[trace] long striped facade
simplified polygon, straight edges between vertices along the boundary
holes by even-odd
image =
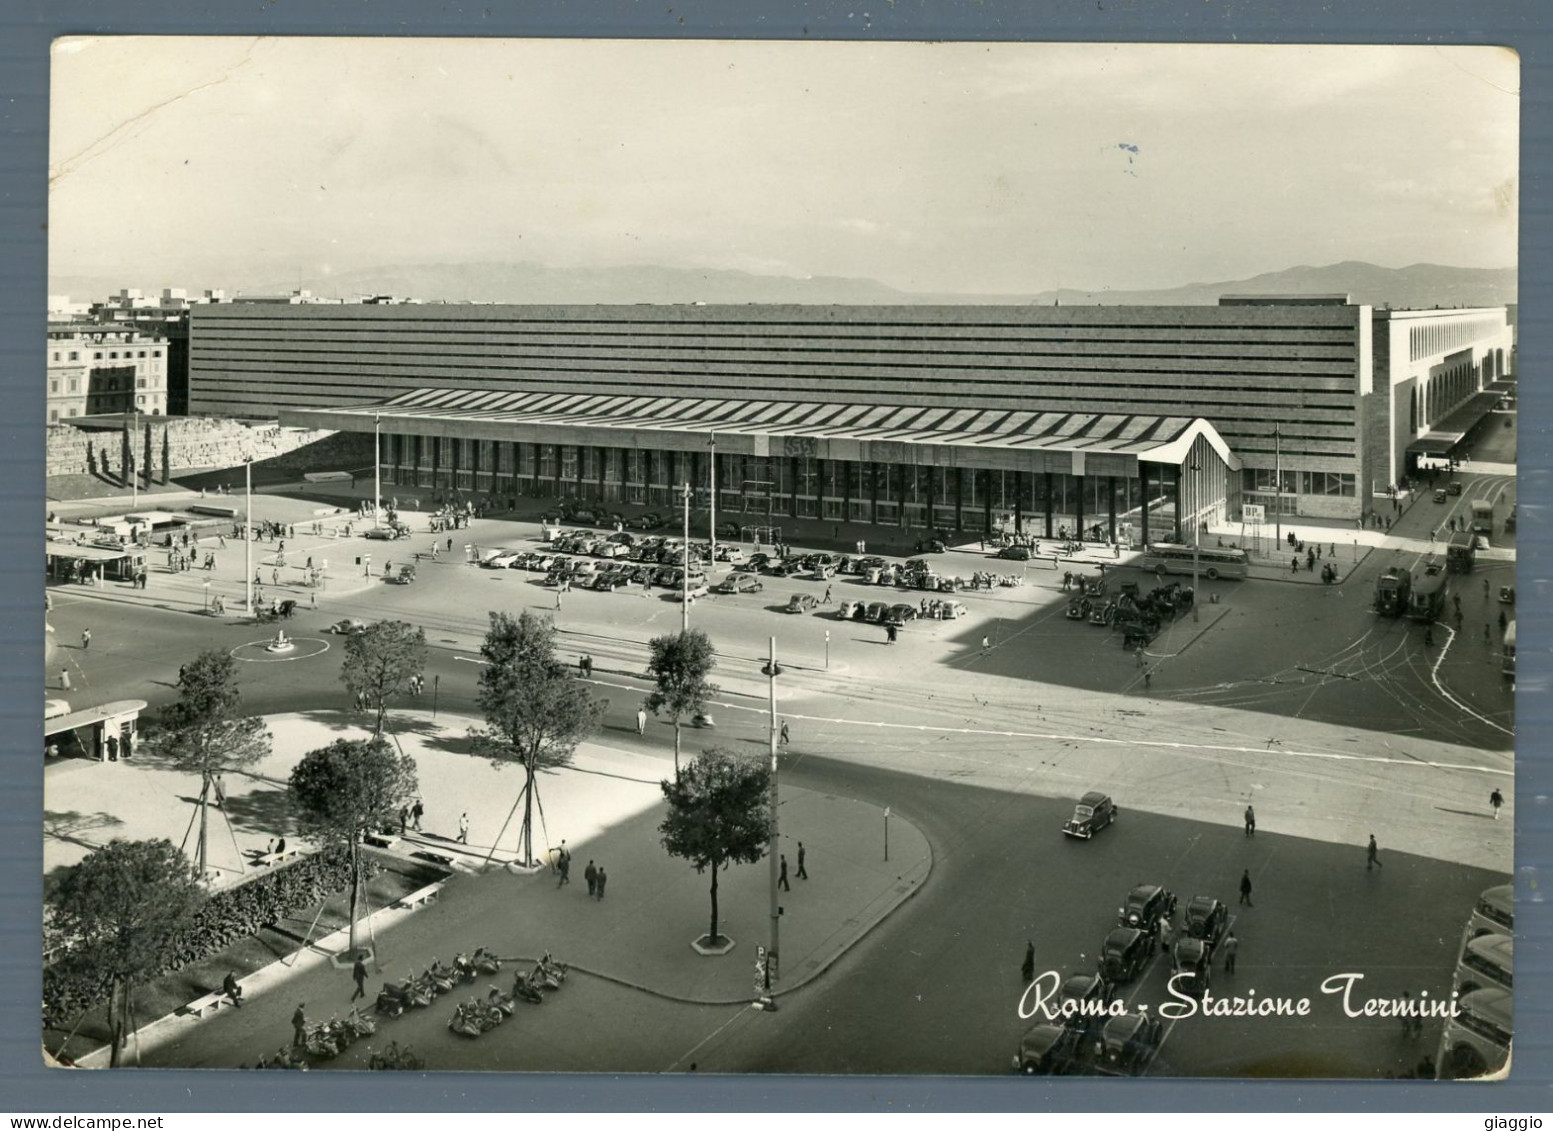
[[[357,430],[380,424],[391,474],[473,489],[575,493],[651,503],[682,480],[709,490],[714,453],[719,490],[785,513],[914,526],[980,528],[994,515],[1042,516],[1071,531],[1141,519],[1147,498],[1186,483],[1187,505],[1171,498],[1172,514],[1234,514],[1243,501],[1265,502],[1288,513],[1358,516],[1372,491],[1401,476],[1409,443],[1503,372],[1510,338],[1503,309],[1384,313],[1338,301],[1228,300],[1218,307],[786,306],[215,305],[194,310],[191,332],[191,411]]]

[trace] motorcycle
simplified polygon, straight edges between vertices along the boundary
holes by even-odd
[[[516,1004],[514,997],[502,993],[499,988],[493,985],[490,989],[487,1000],[490,1005],[498,1009],[506,1016],[510,1016],[515,1012]]]
[[[453,960],[452,973],[459,983],[469,983],[474,981],[479,973],[467,954],[461,952],[456,954]]]
[[[565,981],[568,970],[567,966],[553,960],[551,953],[546,950],[539,961],[538,968],[548,977],[553,977],[558,983]]]
[[[543,991],[554,991],[559,989],[562,983],[561,978],[545,970],[542,966],[536,965],[530,973],[529,978],[530,982],[534,987]]]
[[[379,993],[375,1003],[375,1008],[378,1013],[390,1018],[395,1018],[403,1014],[410,1006],[401,987],[394,983],[386,983]]]
[[[512,995],[516,998],[532,1004],[540,1004],[544,999],[543,992],[531,981],[530,977],[518,972],[514,976]]]
[[[434,959],[432,966],[426,971],[423,977],[430,982],[432,988],[437,995],[444,994],[451,991],[455,984],[456,976],[454,972],[442,966],[439,959]]]
[[[423,974],[412,978],[399,984],[403,999],[408,1006],[419,1008],[429,1006],[436,993],[430,979]]]
[[[459,1035],[474,1038],[481,1036],[485,1032],[466,1005],[459,1005],[448,1024],[448,1028]]]
[[[362,1014],[354,1006],[342,1023],[343,1027],[348,1030],[354,1039],[372,1035],[377,1031],[377,1024]]]
[[[304,1047],[308,1056],[323,1060],[333,1059],[341,1051],[334,1036],[326,1030],[325,1026],[320,1026],[308,1032],[305,1038]]]
[[[472,956],[472,962],[479,971],[486,974],[492,974],[501,970],[502,960],[497,956],[483,947],[477,947]]]

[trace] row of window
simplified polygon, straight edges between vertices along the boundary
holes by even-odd
[[[1410,360],[1416,361],[1423,357],[1455,349],[1496,333],[1504,327],[1502,320],[1477,318],[1473,319],[1460,319],[1413,327],[1410,331]]]
[[[1244,468],[1242,474],[1243,490],[1248,493],[1270,493],[1356,497],[1356,478],[1355,474],[1317,471],[1283,471],[1281,490],[1277,485],[1277,475],[1273,469]]]
[[[116,391],[120,390],[119,378],[108,378],[103,386],[106,391]],[[68,392],[74,394],[79,392],[80,378],[68,378]],[[50,395],[61,395],[61,381],[57,379],[50,379]],[[142,377],[136,379],[136,387],[142,389],[148,388],[148,380]],[[122,379],[127,383],[122,387],[128,389],[127,378]]]
[[[49,423],[56,424],[61,421],[61,411],[57,408],[50,408],[49,413]],[[78,407],[72,406],[65,413],[66,417],[72,418],[81,415]],[[136,400],[137,405],[144,405],[145,397],[137,395]],[[160,407],[154,407],[151,411],[152,415],[161,415]]]
[[[123,359],[131,360],[137,357],[143,359],[148,358],[148,352],[144,350],[135,351],[129,350],[123,350]],[[64,351],[53,351],[52,360],[57,363],[62,362]],[[72,362],[80,360],[79,351],[68,351],[68,360]],[[117,361],[120,357],[120,351],[108,351],[108,359]],[[104,359],[103,351],[94,351],[92,355],[93,360],[99,361]],[[160,349],[151,351],[149,356],[153,359],[161,359],[162,353]]]

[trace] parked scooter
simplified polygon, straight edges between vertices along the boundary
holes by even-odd
[[[498,1009],[505,1015],[510,1016],[515,1012],[516,1002],[512,996],[505,994],[497,987],[493,985],[490,988],[487,999],[488,1003]]]
[[[502,959],[482,946],[476,948],[472,955],[471,960],[476,968],[483,973],[490,974],[498,972],[501,968]]]

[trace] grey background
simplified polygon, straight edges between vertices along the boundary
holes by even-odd
[[[741,3],[695,0],[498,3],[410,0],[171,0],[130,6],[100,0],[10,0],[0,8],[0,390],[5,394],[0,453],[0,641],[0,715],[4,772],[0,803],[0,1113],[224,1111],[531,1110],[1194,1110],[1547,1111],[1550,1105],[1553,980],[1549,919],[1541,869],[1553,859],[1548,682],[1553,669],[1548,640],[1549,471],[1553,466],[1553,392],[1538,381],[1548,346],[1550,275],[1550,37],[1545,0],[1055,0],[1024,3],[932,3],[925,0]],[[46,1072],[38,1046],[42,781],[38,702],[41,693],[43,428],[40,360],[45,327],[48,63],[49,40],[67,34],[562,36],[865,40],[1012,40],[1499,44],[1514,47],[1522,56],[1520,353],[1521,393],[1519,614],[1528,641],[1520,654],[1517,805],[1518,964],[1515,1062],[1511,1082],[1477,1087],[1399,1083],[1033,1081],[1028,1079],[530,1076],[308,1073],[284,1077],[235,1072]]]

